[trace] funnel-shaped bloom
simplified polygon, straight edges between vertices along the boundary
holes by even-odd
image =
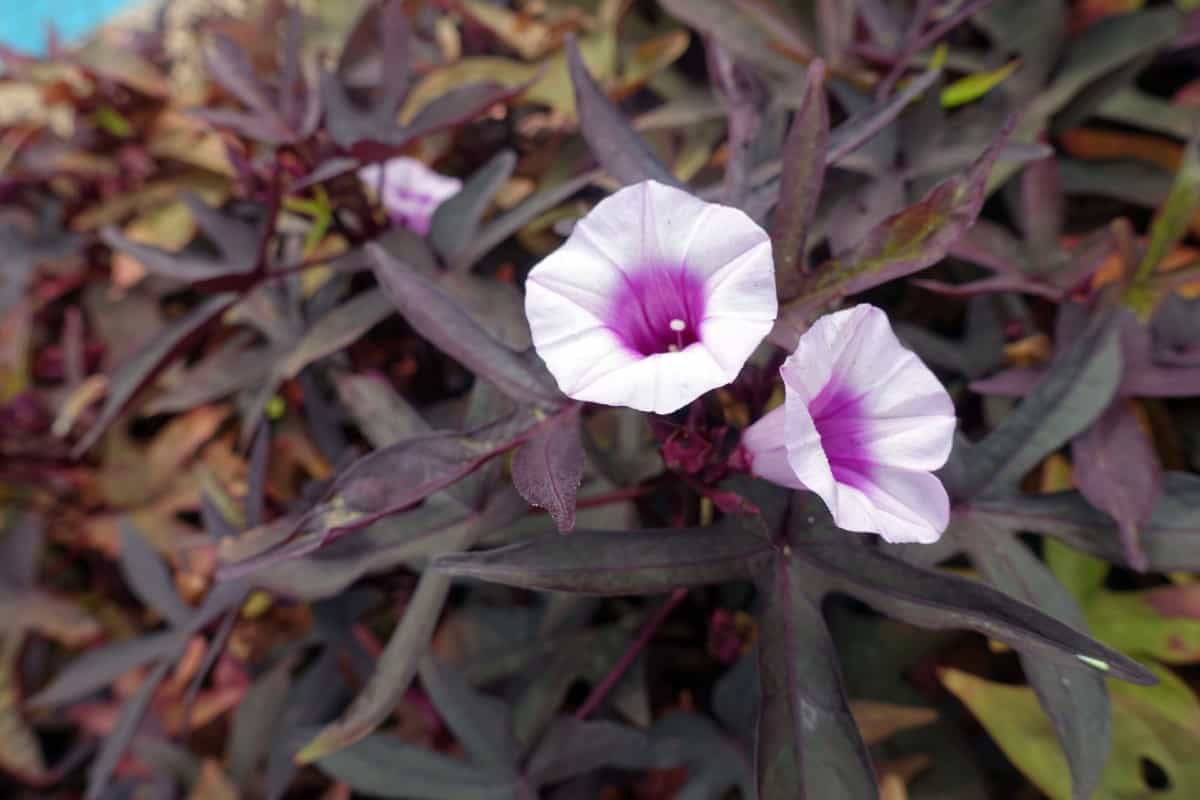
[[[682,190],[648,181],[623,188],[604,200],[576,224],[568,240],[531,270],[526,286],[526,311],[535,348],[563,392],[575,399],[665,414],[679,409],[707,391],[731,382],[773,325],[778,310],[769,235],[740,210],[702,201]]]
[[[949,523],[949,504],[945,489],[932,471],[942,466],[950,454],[955,424],[953,403],[939,380],[896,338],[883,311],[870,305],[860,305],[823,317],[803,335],[797,349],[780,368],[785,386],[785,405],[770,412],[744,432],[743,444],[752,461],[751,471],[776,483],[815,492],[828,506],[837,525],[845,530],[877,533],[890,542],[935,542]]]
[[[381,164],[371,164],[358,170],[359,179],[373,190],[379,192],[379,199],[392,221],[423,235],[428,232],[433,214],[441,203],[457,193],[463,187],[460,180],[435,172],[417,159],[402,156],[393,158]]]

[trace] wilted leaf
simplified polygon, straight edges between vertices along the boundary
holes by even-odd
[[[513,482],[524,498],[532,505],[544,508],[550,513],[560,531],[567,532],[574,528],[576,493],[581,483],[584,458],[580,429],[579,413],[577,406],[575,411],[561,414],[550,424],[542,426],[515,454],[512,465]]]

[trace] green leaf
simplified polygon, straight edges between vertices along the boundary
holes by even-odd
[[[1100,782],[1111,745],[1111,709],[1104,678],[1100,673],[1081,665],[1061,665],[1021,655],[1022,668],[1042,707],[1051,719],[1055,732],[1069,763],[1073,797],[1077,800],[1092,798]],[[1084,614],[1076,601],[1050,571],[1015,536],[987,525],[976,525],[962,532],[975,565],[989,582],[1011,595],[1040,609],[1084,632],[1088,630]]]
[[[981,98],[1005,81],[1009,77],[1020,67],[1020,60],[1014,60],[998,68],[971,74],[952,82],[943,88],[940,95],[940,102],[943,108],[953,108],[973,102]]]
[[[828,522],[816,521],[800,535],[792,535],[793,558],[807,566],[808,579],[833,591],[847,593],[891,616],[918,626],[935,629],[966,628],[1004,642],[1021,652],[1068,667],[1084,663],[1117,678],[1140,684],[1153,683],[1153,676],[1136,662],[1036,608],[978,582],[942,572],[914,566],[877,549],[867,547],[833,528]],[[813,509],[810,516],[814,518],[823,513]]]
[[[1158,267],[1166,257],[1187,234],[1190,225],[1200,208],[1200,128],[1197,129],[1186,148],[1170,192],[1165,202],[1159,209],[1152,223],[1148,244],[1125,299],[1143,319],[1147,319],[1153,308],[1155,300],[1147,285]]]
[[[1180,726],[1160,707],[1164,698],[1184,699],[1191,692],[1160,669],[1157,674],[1175,688],[1168,690],[1160,687],[1114,687],[1113,747],[1099,787],[1091,800],[1118,800],[1148,797],[1176,800],[1191,798],[1200,787],[1200,754],[1194,728]],[[939,675],[944,686],[963,702],[1018,769],[1052,800],[1072,800],[1068,764],[1054,737],[1053,729],[1030,688],[996,683],[949,668]],[[1161,769],[1169,780],[1166,787],[1149,784],[1144,766],[1147,761]],[[1195,709],[1195,697],[1183,701],[1185,707]]]

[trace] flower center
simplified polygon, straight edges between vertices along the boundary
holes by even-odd
[[[683,266],[649,265],[625,276],[613,297],[606,320],[607,325],[621,340],[625,346],[643,356],[682,350],[700,340],[700,326],[703,320],[705,303],[702,281]]]
[[[875,465],[870,450],[868,437],[870,422],[861,396],[845,384],[834,378],[811,401],[808,409],[821,440],[822,445],[834,477],[839,483],[862,489],[871,484]]]

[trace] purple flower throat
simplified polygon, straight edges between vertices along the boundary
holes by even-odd
[[[834,377],[810,402],[808,409],[818,433],[833,475],[838,482],[861,489],[871,484],[874,465],[866,436],[869,423],[860,395]]]
[[[615,292],[607,315],[606,324],[630,350],[645,356],[682,350],[700,340],[700,325],[704,319],[705,303],[703,282],[684,266],[647,265],[630,274],[626,274]]]

